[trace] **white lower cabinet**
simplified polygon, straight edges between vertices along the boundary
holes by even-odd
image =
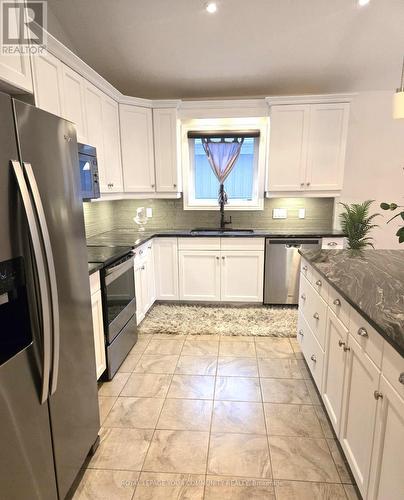
[[[361,494],[366,497],[369,478],[377,402],[375,394],[379,386],[380,371],[349,334],[349,348],[345,375],[344,394],[342,405],[342,415],[339,439]]]
[[[326,408],[335,432],[339,435],[341,415],[344,379],[346,360],[348,351],[344,350],[347,345],[348,331],[335,315],[331,309],[328,309],[328,313],[326,331],[325,354],[325,359],[323,376],[322,395],[323,401]]]
[[[382,375],[379,390],[382,396],[379,400],[376,421],[374,444],[372,457],[371,476],[367,498],[370,500],[401,500],[404,496],[404,476],[403,472],[404,456],[404,401],[384,377]]]
[[[189,250],[179,251],[179,278],[180,300],[197,301],[220,301],[220,252],[212,250],[205,251]]]
[[[137,324],[139,324],[144,318],[146,314],[153,304],[156,298],[155,287],[155,280],[153,246],[151,240],[137,250],[134,262],[135,290],[136,294],[136,314]]]
[[[221,251],[221,300],[232,302],[263,302],[263,279],[264,257],[264,252],[259,250],[253,250],[241,251],[236,250],[232,251]]]
[[[98,272],[90,276],[91,298],[93,328],[95,352],[96,370],[97,379],[99,379],[106,368],[106,356],[105,351],[104,328],[103,322],[102,299],[100,285],[99,274]]]
[[[162,237],[154,240],[154,252],[156,295],[157,300],[179,300],[178,272],[178,247],[177,238],[167,237]]]

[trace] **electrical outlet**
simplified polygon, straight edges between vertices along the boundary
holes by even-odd
[[[305,208],[300,208],[298,214],[299,219],[304,219],[305,217]]]
[[[149,206],[146,210],[146,214],[148,218],[152,218],[153,214],[152,212],[152,208],[150,207]]]
[[[287,209],[283,208],[275,208],[273,209],[272,218],[275,219],[286,219],[287,217]]]

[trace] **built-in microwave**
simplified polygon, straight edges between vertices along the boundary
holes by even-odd
[[[82,199],[85,200],[95,199],[100,197],[100,192],[96,151],[95,147],[78,143],[78,153],[80,174]]]

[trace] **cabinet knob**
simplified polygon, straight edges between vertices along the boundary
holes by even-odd
[[[152,245],[148,246],[149,251],[151,248],[152,250]]]
[[[364,327],[360,327],[357,332],[358,335],[362,337],[367,337],[369,336],[367,331]]]
[[[310,359],[314,362],[318,361],[317,360],[315,355],[313,355],[315,354],[311,355]]]
[[[376,400],[381,399],[383,398],[383,394],[380,391],[376,390],[374,392],[374,397]]]
[[[301,328],[298,332],[298,334],[302,337],[304,337],[304,333],[302,329]],[[404,377],[404,374],[403,375]]]
[[[114,185],[114,183],[111,183],[111,187],[115,186]]]
[[[346,345],[347,344],[340,339],[338,342],[338,345],[341,347]]]
[[[155,186],[155,184],[151,184],[151,187],[154,188]]]
[[[306,295],[305,294],[301,294],[301,298],[302,300],[306,300]]]
[[[318,286],[322,286],[322,282],[320,279],[316,281],[316,285]]]
[[[346,346],[343,347],[344,352],[350,351],[350,347]]]
[[[140,250],[139,253],[140,255],[143,254],[143,250]]]
[[[300,185],[302,188],[304,186],[304,182],[301,182]]]
[[[403,372],[399,375],[399,379],[398,379],[401,384],[404,384],[404,372]]]
[[[307,186],[311,186],[309,185],[312,183],[308,182],[306,184]]]
[[[143,265],[141,268],[141,270],[145,270],[145,266]]]
[[[225,260],[225,256],[222,256],[222,260]]]
[[[302,267],[303,271],[307,271],[308,269],[308,268],[306,265]]]
[[[219,256],[216,256],[216,260],[219,260]]]
[[[333,304],[337,306],[341,306],[341,302],[340,299],[336,298],[333,302]]]
[[[176,188],[178,186],[175,184],[173,184],[173,187]]]
[[[316,311],[313,315],[313,318],[317,320],[319,320],[319,315]]]

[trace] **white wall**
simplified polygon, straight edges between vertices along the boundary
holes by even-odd
[[[372,199],[376,200],[373,206],[373,211],[382,213],[383,217],[376,218],[380,227],[375,229],[373,233],[375,248],[398,248],[404,250],[404,244],[399,245],[395,233],[399,225],[399,221],[386,225],[386,220],[390,214],[381,210],[379,206],[382,201],[393,202],[404,205],[404,120],[392,120],[392,100],[393,92],[383,91],[364,92],[357,95],[352,102],[351,109],[345,169],[344,185],[341,197],[336,199],[335,209],[337,214],[341,208],[337,201],[352,203]],[[338,219],[336,215],[335,224],[338,228]]]

